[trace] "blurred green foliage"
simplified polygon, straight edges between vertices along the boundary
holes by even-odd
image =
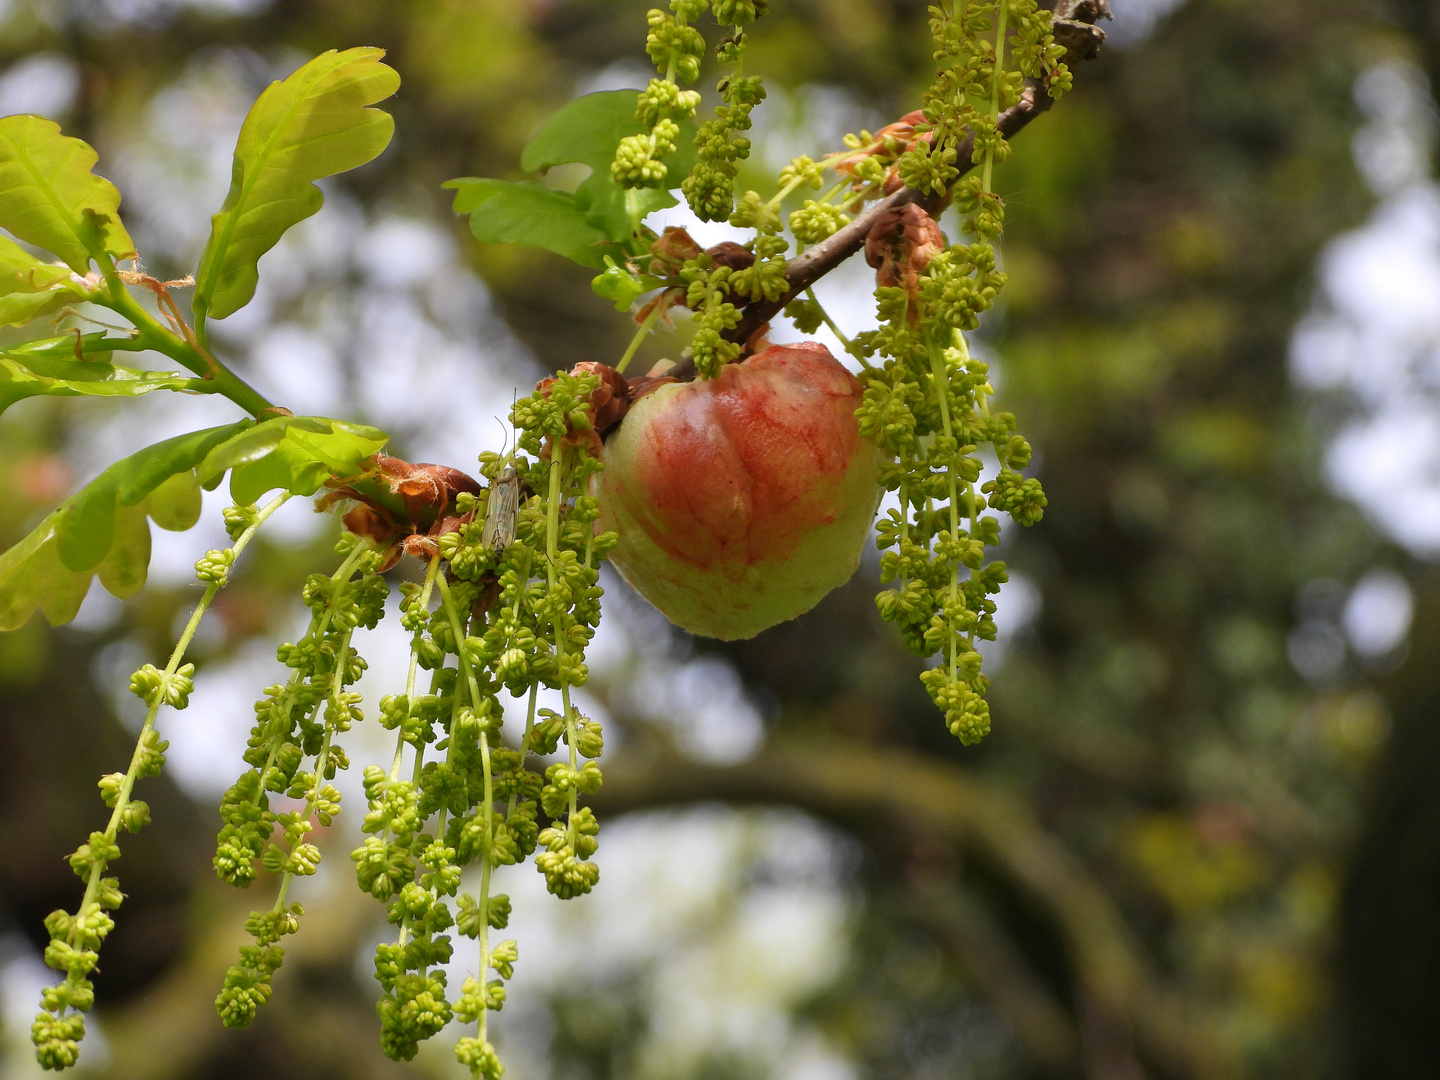
[[[1014,538],[1006,560],[1038,590],[1039,616],[1007,652],[993,685],[994,734],[977,749],[954,744],[915,679],[917,665],[873,612],[871,582],[840,590],[813,613],[742,644],[693,646],[726,658],[774,712],[763,749],[738,766],[703,766],[675,757],[664,736],[631,719],[631,744],[661,748],[617,761],[600,813],[689,802],[788,803],[831,823],[859,843],[861,904],[847,971],[797,1008],[868,1077],[1433,1077],[1440,1045],[1425,1029],[1439,997],[1440,829],[1430,791],[1440,756],[1432,731],[1440,585],[1324,488],[1319,437],[1286,374],[1289,335],[1306,306],[1320,247],[1370,208],[1351,158],[1356,74],[1391,56],[1440,70],[1440,30],[1423,2],[1189,0],[1154,29],[1078,70],[1072,95],[1021,134],[996,183],[1008,198],[1005,303],[983,330],[1002,400],[1029,432],[1050,503],[1043,525]],[[289,0],[228,16],[196,5],[19,0],[0,10],[0,69],[44,51],[74,61],[79,88],[64,125],[112,159],[137,137],[146,105],[187,67],[240,48],[278,66],[332,48],[379,44],[402,75],[393,148],[342,185],[363,207],[398,206],[462,234],[439,183],[457,175],[521,178],[519,151],[553,110],[611,64],[640,65],[645,4],[623,0]],[[253,1032],[218,1036],[202,959],[231,941],[195,846],[214,815],[168,787],[124,867],[131,894],[98,982],[116,1077],[413,1076],[379,1058],[368,991],[348,959],[367,931],[363,914],[343,913]],[[127,737],[95,680],[100,650],[124,639],[157,657],[192,597],[182,589],[150,588],[103,632],[29,625],[0,639],[0,910],[11,928],[39,940],[44,912],[74,899],[63,855],[90,827],[94,780],[124,754]],[[857,115],[894,118],[911,108],[926,80],[924,8],[917,0],[774,0],[748,59],[777,88],[842,87]],[[545,368],[618,356],[630,332],[576,269],[542,252],[470,244],[465,250],[511,328]],[[1317,596],[1379,564],[1412,573],[1418,598],[1409,662],[1376,672],[1352,657],[1305,679],[1286,652]],[[87,415],[38,399],[11,410],[0,427],[0,544],[8,544],[77,485],[63,456]],[[560,993],[550,1019],[552,1076],[627,1077],[648,1024],[633,986]],[[227,593],[197,676],[257,635],[281,635],[296,584],[325,548],[268,544]],[[178,1048],[154,1054],[145,994],[191,1018],[165,1029]],[[753,1063],[712,1059],[694,1078],[756,1076]]]

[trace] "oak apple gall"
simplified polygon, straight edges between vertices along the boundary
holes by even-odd
[[[854,414],[863,397],[859,382],[819,343],[772,346],[742,362],[726,366],[715,380],[661,385],[634,402],[624,420],[603,446],[604,468],[591,482],[601,510],[597,530],[615,530],[620,540],[608,558],[629,584],[677,625],[696,634],[727,640],[743,639],[807,611],[855,572],[880,497],[878,448],[860,435]]]

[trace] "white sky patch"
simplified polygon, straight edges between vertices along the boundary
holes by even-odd
[[[1392,652],[1404,641],[1412,621],[1414,604],[1410,585],[1401,575],[1391,570],[1377,568],[1366,573],[1357,583],[1349,595],[1343,613],[1343,625],[1352,648],[1363,657],[1380,657]]]
[[[1422,73],[1410,63],[1391,59],[1375,65],[1356,80],[1355,99],[1367,120],[1353,140],[1357,166],[1380,200],[1367,223],[1332,240],[1320,258],[1317,298],[1292,335],[1291,374],[1299,387],[1335,398],[1343,407],[1343,417],[1328,431],[1327,472],[1334,490],[1358,504],[1381,530],[1421,557],[1440,556],[1440,292],[1440,189],[1428,175],[1436,134],[1435,108]],[[1318,671],[1335,648],[1313,636],[1301,651]],[[1373,627],[1350,640],[1360,653],[1384,636],[1367,638]]]
[[[1164,19],[1183,4],[1185,0],[1109,0],[1114,21],[1100,23],[1107,34],[1107,45],[1123,48],[1139,45],[1153,34]]]
[[[74,63],[65,57],[50,53],[36,53],[18,60],[0,75],[0,116],[29,113],[55,118],[68,113],[73,106],[80,87],[79,75]]]

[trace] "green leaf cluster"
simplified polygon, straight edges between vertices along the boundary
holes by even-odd
[[[0,236],[0,325],[21,325],[57,309],[70,299],[84,294],[85,290],[67,267],[44,263],[30,255],[11,240]]]
[[[120,194],[113,184],[91,171],[99,158],[92,148],[79,139],[62,135],[56,122],[29,114],[0,118],[0,225],[18,238],[58,255],[76,273],[87,274],[92,258],[104,265],[108,260],[134,257],[135,247],[118,216]],[[8,272],[15,253],[0,251],[0,268]]]
[[[82,396],[137,397],[157,390],[194,391],[200,380],[181,374],[125,367],[87,358],[86,347],[102,346],[104,333],[93,333],[88,335],[70,334],[0,350],[0,414],[20,400],[37,396]]]
[[[508,243],[547,249],[588,267],[604,269],[606,256],[621,260],[645,216],[678,203],[665,189],[625,189],[612,177],[610,165],[622,140],[647,130],[635,114],[636,90],[600,91],[576,99],[558,111],[523,151],[520,164],[527,171],[543,171],[558,165],[577,163],[591,167],[591,175],[571,194],[535,182],[472,178],[449,180],[445,186],[456,190],[455,211],[469,215],[472,234],[483,243]],[[683,123],[677,148],[667,161],[673,175],[685,175],[694,164],[693,123]]]
[[[40,116],[0,117],[0,226],[23,241],[58,255],[65,265],[45,263],[11,240],[0,236],[0,323],[22,324],[80,299],[116,310],[135,325],[127,337],[74,332],[0,349],[0,412],[26,397],[83,395],[134,398],[160,389],[224,394],[253,413],[264,415],[270,404],[217,360],[204,345],[203,318],[229,315],[253,298],[259,260],[291,226],[318,211],[324,199],[314,180],[363,165],[385,149],[394,128],[391,117],[367,106],[395,92],[399,78],[374,47],[324,53],[265,90],[248,114],[238,139],[231,187],[200,262],[194,302],[198,336],[185,327],[172,303],[167,328],[131,295],[128,285],[143,285],[169,303],[164,285],[137,272],[118,273],[114,261],[135,256],[135,247],[118,216],[120,196],[114,185],[93,173],[95,150]],[[18,627],[39,607],[53,624],[72,619],[95,576],[117,597],[132,596],[145,582],[150,550],[149,520],[172,531],[191,528],[200,510],[200,487],[215,487],[228,471],[236,503],[245,507],[273,488],[311,495],[330,477],[354,475],[387,440],[383,431],[329,419],[286,415],[197,431],[155,444],[111,465],[0,557],[0,629]],[[163,352],[201,377],[109,364],[115,349]]]
[[[377,48],[353,48],[342,52],[328,51],[264,91],[246,117],[235,151],[231,187],[222,208],[212,219],[212,232],[200,262],[193,303],[196,315],[224,318],[251,301],[258,281],[258,262],[291,226],[319,211],[324,197],[313,181],[359,167],[379,155],[393,135],[393,117],[369,106],[392,95],[400,85],[397,73],[379,60],[385,51]]]
[[[0,630],[16,629],[38,608],[53,625],[72,620],[96,575],[112,594],[123,599],[136,594],[146,580],[150,551],[147,517],[166,530],[183,531],[195,525],[201,508],[201,487],[212,488],[231,471],[231,492],[239,505],[249,505],[265,492],[279,488],[303,495],[313,494],[329,476],[361,472],[363,460],[384,445],[387,436],[376,429],[318,417],[282,417],[260,423],[250,419],[181,435],[150,446],[116,462],[50,514],[31,533],[0,556]],[[108,365],[86,363],[80,366],[106,369]]]

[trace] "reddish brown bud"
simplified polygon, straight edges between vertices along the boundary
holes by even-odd
[[[470,516],[454,514],[454,499],[463,491],[477,496],[483,490],[480,484],[462,471],[450,467],[425,463],[410,463],[383,453],[371,457],[368,469],[360,475],[329,483],[330,491],[317,502],[317,510],[325,510],[339,502],[351,499],[355,504],[341,518],[348,530],[383,546],[392,546],[381,569],[389,569],[404,551],[429,559],[435,551],[433,539],[464,524]]]
[[[706,254],[710,256],[716,266],[728,267],[736,271],[747,269],[755,263],[756,258],[753,252],[748,250],[741,245],[732,241],[724,241],[706,249]]]
[[[913,202],[888,209],[878,217],[867,236],[865,250],[866,263],[877,270],[877,287],[902,285],[914,292],[918,275],[945,245],[945,239],[934,219],[921,207]]]
[[[578,430],[571,427],[562,439],[566,446],[584,446],[591,454],[599,455],[602,449],[601,436],[617,425],[623,418],[630,404],[627,380],[613,367],[597,362],[580,362],[571,369],[571,376],[594,374],[599,376],[599,384],[590,394],[587,412],[591,426],[589,430]],[[548,377],[537,383],[536,392],[547,397],[556,379]],[[548,439],[545,452],[548,456]]]
[[[674,226],[667,226],[661,236],[651,243],[652,260],[648,271],[653,275],[664,278],[671,277],[677,273],[682,263],[693,258],[701,252],[701,248],[685,229]]]

